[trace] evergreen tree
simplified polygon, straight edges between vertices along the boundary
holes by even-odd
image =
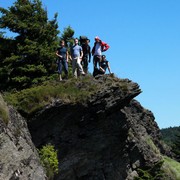
[[[74,30],[69,26],[66,28],[64,28],[64,30],[61,36],[61,39],[65,40],[66,45],[67,47],[71,47],[73,45],[74,41],[74,36],[73,38],[74,34]]]
[[[13,5],[7,9],[0,8],[1,15],[0,20],[0,28],[3,29],[5,28],[17,34],[17,35],[13,40],[2,37],[0,37],[4,44],[0,46],[1,55],[2,54],[0,62],[0,85],[1,89],[14,88],[22,89],[43,81],[49,77],[54,71],[53,68],[53,64],[55,56],[55,50],[57,47],[57,36],[59,32],[57,29],[58,28],[57,19],[57,14],[55,14],[53,20],[49,21],[47,17],[47,11],[42,8],[42,4],[40,0],[17,0]],[[2,47],[6,44],[5,48]]]
[[[0,31],[0,38],[3,38],[3,32]]]
[[[162,137],[163,141],[169,145],[170,146],[172,146],[176,140],[177,136],[176,138],[176,133],[177,135],[180,130],[180,127],[168,127],[170,128],[161,129]]]
[[[180,161],[180,129],[176,135],[176,141],[174,143],[173,152],[177,155],[177,159],[179,163]]]

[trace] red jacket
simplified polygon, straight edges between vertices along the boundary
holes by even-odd
[[[101,46],[101,51],[103,52],[109,49],[110,46],[106,43],[101,41],[100,40]],[[95,51],[95,47],[97,42],[95,42],[92,50],[92,55],[94,55]]]

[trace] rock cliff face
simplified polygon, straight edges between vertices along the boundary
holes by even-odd
[[[30,116],[26,120],[17,112],[11,106],[7,107],[0,95],[0,179],[7,180],[12,180],[16,179],[23,180],[42,180],[47,179],[43,168],[40,163],[39,157],[35,147],[39,148],[49,143],[55,146],[58,151],[59,168],[59,172],[54,179],[63,180],[132,180],[139,175],[138,169],[147,169],[155,167],[158,162],[161,162],[162,154],[171,155],[164,147],[160,140],[161,135],[152,112],[142,107],[134,98],[142,92],[137,84],[127,79],[114,78],[104,75],[92,80],[95,85],[100,84],[100,88],[97,92],[93,93],[89,99],[80,103],[76,103],[69,101],[62,101],[62,99],[54,99],[51,104],[45,107],[41,110]],[[81,81],[76,83],[79,90],[86,88]]]
[[[0,117],[0,180],[42,180],[46,179],[45,173],[40,163],[38,155],[35,147],[33,143],[32,144],[31,136],[27,127],[26,121],[11,107],[7,108],[7,113],[9,117],[7,118],[5,122],[4,119]],[[0,105],[4,105],[5,107],[5,104],[0,96]]]
[[[147,168],[152,167],[161,160],[160,153],[168,154],[167,153],[160,141],[160,131],[154,119],[153,115],[150,111],[143,108],[140,103],[133,99],[135,97],[142,92],[140,91],[138,84],[132,82],[127,79],[122,80],[118,79],[114,79],[114,83],[108,85],[107,80],[111,77],[105,76],[97,77],[96,83],[102,83],[102,89],[94,94],[85,103],[65,103],[60,100],[56,100],[41,111],[37,112],[32,118],[28,120],[28,126],[34,143],[36,147],[41,147],[41,146],[49,143],[53,144],[58,151],[59,167],[59,174],[54,178],[60,180],[117,180],[134,179],[135,176],[138,176],[137,168]],[[79,90],[81,90],[81,86],[79,86]]]

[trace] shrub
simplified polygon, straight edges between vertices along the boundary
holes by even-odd
[[[53,179],[54,175],[58,173],[58,160],[57,151],[53,148],[55,147],[49,144],[48,144],[44,146],[39,150],[40,159],[42,164],[46,170],[47,174],[47,176],[49,179]]]
[[[160,161],[158,162],[152,167],[148,169],[140,169],[140,168],[137,170],[139,175],[139,177],[135,177],[135,180],[152,180],[163,179],[165,176],[164,172],[161,168],[163,163],[163,161]]]
[[[87,100],[91,93],[96,91],[98,86],[94,85],[89,79],[89,84],[88,81],[85,77],[83,81],[78,79],[71,79],[65,82],[60,83],[58,82],[52,81],[46,82],[43,84],[38,86],[12,93],[6,93],[5,97],[6,101],[16,107],[18,111],[25,115],[28,115],[39,110],[40,109],[49,104],[55,99],[60,99],[64,102],[68,102],[75,103],[80,102],[82,103]]]
[[[179,178],[180,180],[180,163],[166,156],[163,156],[164,161],[163,168],[166,173],[167,171],[169,175],[170,174],[173,178],[178,180]]]

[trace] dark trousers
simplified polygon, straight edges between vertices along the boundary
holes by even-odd
[[[64,66],[64,71],[67,76],[68,74],[68,64],[66,60],[59,60],[58,63],[58,73],[61,74],[62,74],[62,69]]]
[[[103,75],[101,74],[105,74],[105,72],[103,72],[97,68],[95,66],[94,68],[93,75],[94,77],[100,74]]]
[[[101,56],[99,55],[94,55],[93,60],[94,68],[97,68],[97,63],[100,63],[101,59]]]
[[[85,72],[87,73],[88,67],[88,57],[87,56],[83,56],[81,63],[82,66]]]

